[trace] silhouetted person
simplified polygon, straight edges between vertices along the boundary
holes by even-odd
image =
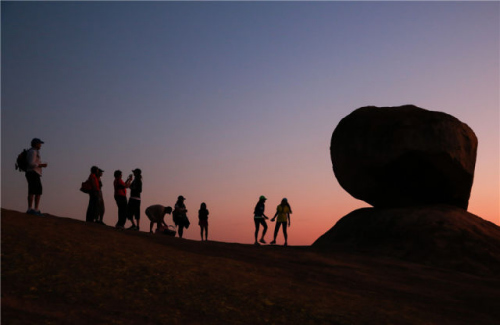
[[[165,223],[164,218],[166,214],[171,214],[173,209],[169,206],[166,207],[162,205],[153,205],[148,207],[145,211],[146,214],[150,221],[150,233],[154,233],[153,232],[152,228],[155,223],[157,224],[157,230],[161,228],[163,226],[162,225],[168,228],[167,224]]]
[[[129,188],[132,180],[132,175],[130,175],[125,182],[122,179],[122,173],[119,169],[114,172],[114,177],[115,179],[113,184],[114,186],[114,196],[118,209],[118,221],[115,227],[118,229],[124,229],[127,217],[127,198],[126,189]]]
[[[266,243],[264,239],[264,237],[267,231],[267,224],[265,220],[269,218],[264,214],[265,206],[265,201],[267,200],[264,196],[260,196],[259,200],[255,207],[254,212],[255,234],[255,245],[260,245],[258,241],[258,236],[260,225],[264,226],[263,227],[263,231],[262,234],[260,241],[262,243]]]
[[[99,193],[98,204],[98,215],[96,221],[96,223],[98,223],[102,225],[105,225],[103,221],[103,217],[105,212],[105,208],[102,190],[103,184],[101,179],[103,171],[99,168],[97,175],[100,189]]]
[[[274,233],[274,239],[270,244],[274,245],[276,243],[276,239],[280,226],[282,226],[285,241],[284,246],[287,246],[287,222],[290,228],[290,214],[292,213],[291,208],[286,198],[283,198],[280,205],[277,206],[277,210],[274,216],[271,220],[273,223],[277,216],[277,220]]]
[[[202,242],[203,240],[203,233],[205,233],[205,241],[209,240],[208,239],[208,219],[209,211],[208,211],[205,203],[201,203],[200,209],[198,213],[199,222],[201,238]]]
[[[185,199],[183,196],[179,196],[174,208],[173,215],[173,220],[175,224],[178,228],[178,233],[180,238],[182,238],[184,228],[188,228],[190,224],[190,223],[187,217],[187,211],[186,207],[184,203]]]
[[[132,222],[132,226],[127,229],[139,230],[140,216],[141,195],[142,191],[142,171],[137,168],[132,171],[134,175],[134,179],[130,185],[131,192],[128,204],[128,219]]]
[[[44,142],[37,138],[33,138],[31,142],[31,148],[28,150],[26,158],[27,158],[27,168],[25,174],[28,184],[28,207],[27,214],[42,215],[40,211],[39,206],[40,201],[43,190],[41,180],[42,172],[42,168],[47,168],[47,163],[42,163],[41,159],[40,152],[41,147]],[[34,210],[33,207],[33,202],[34,204]]]
[[[100,170],[97,166],[91,166],[91,173],[89,177],[91,188],[89,192],[89,201],[87,210],[86,215],[86,222],[93,222],[97,221],[98,216],[99,212],[99,198],[101,194],[100,192],[101,190],[99,182],[98,174]]]

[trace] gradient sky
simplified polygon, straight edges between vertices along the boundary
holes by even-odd
[[[339,186],[332,171],[329,150],[331,134],[341,119],[361,106],[396,106],[408,104],[453,115],[470,126],[480,141],[469,211],[499,225],[499,87],[500,2],[62,2],[1,2],[2,113],[1,118],[1,207],[22,211],[26,210],[27,185],[23,174],[13,169],[16,156],[35,136],[45,141],[40,155],[49,165],[43,176],[44,193],[41,203],[42,212],[84,221],[88,196],[78,191],[81,183],[88,177],[92,164],[104,168],[105,224],[114,225],[118,219],[112,184],[114,170],[121,169],[125,176],[134,168],[143,169],[143,192],[142,211],[151,204],[174,205],[178,195],[184,195],[192,224],[184,237],[198,240],[197,209],[205,201],[210,211],[209,239],[228,242],[253,243],[253,209],[260,195],[267,196],[266,213],[271,217],[282,198],[287,196],[293,211],[289,239],[290,245],[310,245],[347,213],[369,205],[353,198]],[[149,222],[143,212],[141,230],[149,230]]]

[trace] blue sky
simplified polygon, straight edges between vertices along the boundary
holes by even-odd
[[[88,198],[77,190],[93,164],[104,168],[105,222],[113,226],[117,219],[112,187],[113,171],[120,168],[126,174],[137,166],[144,171],[143,209],[152,204],[174,205],[177,195],[184,195],[193,221],[201,202],[206,202],[211,213],[210,222],[213,240],[251,242],[253,230],[252,211],[259,195],[269,196],[268,211],[270,215],[283,197],[288,197],[294,210],[291,234],[297,244],[310,244],[342,216],[366,204],[352,198],[340,188],[332,172],[329,151],[330,137],[339,120],[355,109],[365,105],[392,106],[411,104],[453,115],[473,128],[480,141],[470,211],[499,224],[499,2],[90,2],[2,2],[2,207],[20,210],[26,209],[26,183],[23,176],[12,169],[16,154],[36,136],[46,141],[41,155],[49,164],[43,177],[44,193],[41,208],[45,212],[83,220]],[[188,238],[198,239],[197,228],[186,233]],[[141,226],[147,228],[144,214]]]

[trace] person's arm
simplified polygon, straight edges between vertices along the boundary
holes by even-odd
[[[279,213],[278,210],[278,208],[274,216],[271,220],[271,222],[274,222]]]
[[[124,188],[129,188],[131,184],[132,180],[131,174],[123,184],[123,181],[122,181]]]
[[[289,228],[291,224],[291,220],[290,213],[287,213],[288,222],[288,226]]]

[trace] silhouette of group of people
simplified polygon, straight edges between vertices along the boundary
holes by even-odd
[[[114,227],[118,229],[125,229],[126,220],[131,221],[131,226],[126,229],[140,230],[140,217],[142,185],[142,170],[136,167],[124,182],[121,170],[114,171],[114,196],[118,209],[118,221]],[[43,215],[39,210],[40,199],[43,192],[41,180],[42,170],[49,165],[41,160],[40,150],[44,142],[37,137],[31,140],[31,147],[27,153],[27,166],[25,174],[28,184],[28,214]],[[168,227],[164,220],[165,214],[172,214],[173,221],[176,225],[179,238],[183,237],[184,230],[190,226],[190,222],[187,216],[187,210],[184,203],[185,199],[182,195],[177,198],[174,208],[157,204],[148,207],[145,211],[146,215],[150,221],[150,233],[153,233],[153,224],[157,225],[156,232],[168,231]],[[86,222],[104,224],[103,219],[105,211],[104,201],[102,193],[102,183],[101,178],[104,171],[96,166],[92,166],[88,181],[90,182],[89,201],[86,213]],[[281,226],[284,236],[284,246],[288,245],[287,227],[290,227],[290,215],[292,211],[287,199],[283,198],[281,202],[277,207],[271,222],[276,221],[273,240],[269,244],[274,245]],[[266,244],[265,237],[268,227],[266,222],[269,218],[264,214],[266,197],[261,195],[254,209],[255,237],[255,245]],[[208,219],[209,213],[206,203],[202,203],[198,212],[201,240],[208,241]],[[259,241],[258,238],[260,226],[264,227]],[[127,189],[130,189],[130,196],[127,201]]]
[[[124,229],[127,220],[131,221],[131,226],[126,229],[131,230],[140,230],[141,206],[142,180],[142,170],[136,167],[124,182],[122,171],[118,170],[114,171],[114,196],[118,209],[118,221],[114,227],[118,229]],[[163,221],[166,214],[173,214],[173,220],[177,228],[177,233],[182,239],[184,230],[188,228],[190,224],[187,214],[187,210],[184,203],[185,199],[182,195],[178,197],[174,210],[169,206],[165,206],[158,204],[148,207],[145,212],[150,221],[150,233],[153,233],[153,224],[157,225],[157,232],[161,232],[169,226]],[[102,187],[101,176],[104,171],[96,166],[92,166],[89,180],[92,186],[89,195],[89,201],[86,216],[86,221],[104,224],[102,220],[104,213],[104,203],[102,197]],[[208,211],[205,203],[202,203],[203,211],[202,216],[203,222],[200,226],[205,232],[205,240],[207,240],[208,234]],[[127,202],[127,189],[130,189],[130,196]]]

